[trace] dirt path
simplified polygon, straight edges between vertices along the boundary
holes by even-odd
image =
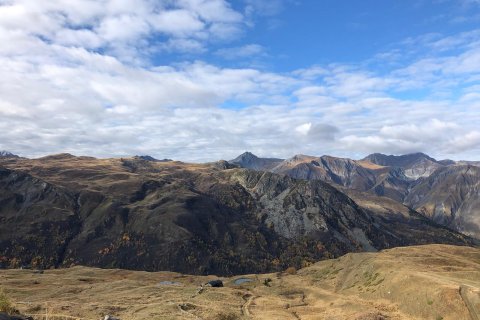
[[[471,319],[474,320],[480,320],[479,314],[477,312],[475,307],[468,297],[468,291],[470,289],[466,287],[468,286],[462,285],[459,288],[459,293],[466,305],[470,314]]]
[[[242,297],[245,299],[245,303],[241,306],[242,314],[248,317],[251,317],[252,315],[249,309],[254,300],[255,299],[259,297],[250,294],[246,294]]]

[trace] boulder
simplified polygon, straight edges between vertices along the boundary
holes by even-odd
[[[19,315],[10,315],[6,313],[2,312],[0,312],[0,320],[33,320],[33,318],[31,317],[27,317]]]
[[[216,279],[217,280],[212,280],[206,283],[208,284],[205,285],[209,286],[214,287],[223,287],[223,283],[222,280]]]

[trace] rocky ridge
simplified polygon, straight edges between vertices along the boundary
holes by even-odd
[[[480,214],[476,208],[478,207],[476,188],[472,183],[463,184],[459,176],[466,166],[478,168],[478,162],[472,161],[456,161],[448,160],[438,161],[422,153],[418,153],[400,156],[386,155],[376,153],[359,160],[326,156],[317,157],[304,155],[298,155],[279,163],[269,171],[300,179],[325,181],[344,190],[353,190],[388,198],[418,210],[434,221],[455,229],[471,236],[480,237]],[[431,190],[427,197],[424,193],[434,182],[445,175],[451,175],[450,179],[446,177],[434,185],[442,185]],[[476,169],[471,169],[470,174],[474,172],[476,181],[480,179]],[[442,189],[451,191],[446,193]],[[381,197],[376,200],[382,202]],[[364,197],[369,198],[366,193]]]

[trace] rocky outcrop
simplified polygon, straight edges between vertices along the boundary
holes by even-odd
[[[35,320],[31,317],[30,317],[19,315],[10,315],[6,313],[2,312],[0,312],[0,320]]]
[[[148,155],[141,155],[139,156],[135,156],[132,158],[136,159],[148,161],[157,162],[165,162],[174,161],[171,159],[165,159],[167,158],[160,160]]]

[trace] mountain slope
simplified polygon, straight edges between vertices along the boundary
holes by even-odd
[[[395,167],[399,167],[403,169],[405,174],[408,178],[416,180],[421,177],[427,177],[431,174],[437,169],[444,166],[443,164],[423,153],[416,153],[398,156],[376,153],[368,156],[362,160],[384,166]]]
[[[465,166],[452,166],[440,169],[427,178],[419,181],[411,190],[405,201],[406,204],[418,210],[435,221],[467,234],[480,238],[480,167],[467,165]]]
[[[412,180],[405,176],[403,169],[395,167],[387,167],[375,164],[364,160],[358,161],[345,158],[339,158],[328,156],[317,157],[297,155],[282,162],[270,171],[283,174],[299,179],[315,180],[317,179],[343,187],[360,191],[370,192],[382,196],[386,196],[401,202],[407,193],[410,184]]]
[[[475,237],[479,237],[478,227],[476,191],[477,192],[476,184],[466,183],[456,177],[465,165],[475,164],[475,162],[468,162],[438,161],[422,153],[400,156],[389,156],[382,154],[372,154],[359,161],[328,156],[316,157],[304,155],[297,155],[279,163],[268,171],[290,176],[297,179],[314,180],[321,180],[339,187],[345,192],[349,190],[364,192],[377,196],[389,198],[419,210],[436,222]],[[431,185],[430,178],[438,173],[443,176],[441,186],[430,190]],[[456,211],[462,218],[453,218]],[[446,189],[452,189],[451,193],[445,193]],[[362,196],[372,198],[367,193]],[[469,199],[464,199],[467,194]],[[427,202],[433,200],[433,204]]]
[[[451,233],[451,230],[431,220],[420,213],[396,201],[389,198],[375,195],[370,193],[362,192],[350,189],[342,188],[342,190],[364,210],[370,214],[374,219],[377,226],[385,230],[396,237],[397,241],[404,241],[405,245],[416,242],[425,244],[430,243],[436,243],[437,239],[442,238]]]
[[[467,244],[473,241],[456,233],[420,220],[403,225],[408,229],[423,230],[428,227],[429,235],[403,238],[386,223],[376,223],[375,212],[364,210],[343,193],[321,181],[298,180],[282,175],[213,164],[187,164],[179,162],[153,162],[137,158],[121,159],[99,159],[61,154],[33,160],[4,161],[0,179],[0,266],[11,267],[27,264],[37,267],[84,265],[149,270],[171,270],[198,274],[209,273],[225,274],[279,270],[291,265],[300,266],[313,261],[354,251],[369,251],[400,245],[434,242]]]

